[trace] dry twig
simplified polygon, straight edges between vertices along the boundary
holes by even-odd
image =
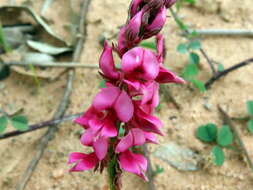
[[[52,125],[47,131],[43,137],[41,138],[39,143],[37,147],[36,146],[36,151],[35,155],[33,159],[29,164],[27,168],[16,187],[16,190],[23,190],[25,187],[37,165],[40,159],[44,152],[44,151],[48,144],[48,142],[54,138],[54,135],[58,129],[57,125]],[[78,40],[75,46],[75,50],[73,56],[73,62],[78,62],[83,49],[83,45],[86,39],[86,32],[87,34],[86,25],[86,19],[88,11],[88,10],[91,0],[83,0],[83,2],[81,8],[81,16],[79,28],[79,33],[82,35],[78,35]],[[69,99],[72,89],[72,85],[75,73],[73,69],[68,71],[67,83],[63,97],[54,116],[55,119],[60,119],[58,118],[64,117],[63,116],[68,105]]]
[[[240,134],[236,127],[234,125],[231,119],[227,113],[219,106],[218,107],[218,108],[224,120],[224,122],[230,126],[233,132],[238,144],[245,156],[247,160],[247,162],[252,171],[253,171],[253,162],[251,158],[249,153],[248,153],[247,149],[244,144],[240,136]]]
[[[220,72],[218,72],[214,75],[205,83],[205,87],[208,88],[210,88],[213,83],[222,77],[226,76],[229,73],[244,66],[249,65],[251,63],[253,63],[253,58],[249,58],[251,59],[248,59],[244,61],[232,66],[227,69],[224,70]]]

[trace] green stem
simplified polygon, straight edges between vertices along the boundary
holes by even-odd
[[[110,162],[109,160],[108,169],[109,185],[109,189],[112,190],[116,190],[115,182],[117,171],[117,163],[116,156],[113,156],[112,160]]]

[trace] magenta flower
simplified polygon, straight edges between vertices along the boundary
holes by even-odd
[[[177,0],[164,0],[165,2],[165,4],[166,8],[170,8],[174,3],[176,3]]]
[[[140,11],[131,19],[126,27],[126,34],[125,38],[126,37],[128,41],[139,42],[140,40],[139,34],[141,29],[141,25],[142,21],[143,11]]]
[[[127,150],[127,151],[120,153],[119,158],[119,163],[121,168],[126,171],[129,172],[133,173],[143,178],[144,180],[148,181],[147,176],[146,178],[145,173],[147,169],[147,161],[145,157],[143,155],[139,154],[132,153],[131,151]]]
[[[110,79],[118,79],[119,77],[119,71],[118,73],[115,67],[112,51],[112,46],[111,48],[105,40],[104,47],[104,49],[100,58],[99,62],[99,66],[102,71],[104,76]]]
[[[70,171],[75,172],[89,170],[93,168],[97,165],[99,161],[95,153],[86,154],[77,152],[76,152],[69,154],[69,159],[68,164],[76,163],[75,166],[70,169]]]

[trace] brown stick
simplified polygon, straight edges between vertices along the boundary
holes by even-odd
[[[210,78],[205,84],[206,89],[207,88],[210,88],[213,83],[219,79],[225,76],[229,73],[244,66],[249,65],[251,63],[253,63],[253,58],[249,58],[251,59],[248,59],[233,66],[229,67],[229,68],[217,73]]]
[[[230,126],[233,132],[238,144],[245,156],[247,160],[247,162],[252,171],[253,171],[253,162],[247,149],[245,145],[240,136],[240,134],[236,127],[234,125],[231,119],[227,113],[219,106],[218,105],[218,110],[219,110],[224,120],[224,122]]]
[[[40,140],[39,144],[36,148],[36,152],[33,159],[32,160],[29,164],[26,170],[22,176],[16,187],[16,190],[23,190],[33,173],[38,163],[44,152],[44,151],[48,144],[48,142],[54,138],[54,134],[57,132],[58,128],[55,124],[49,128],[45,134]],[[83,0],[81,8],[81,16],[79,28],[79,33],[82,34],[78,36],[78,40],[75,46],[75,50],[73,56],[73,62],[78,62],[83,49],[83,45],[86,40],[87,29],[86,28],[86,19],[88,11],[88,10],[91,0]],[[63,97],[57,110],[54,116],[54,118],[58,119],[62,117],[63,116],[68,105],[70,94],[71,96],[72,89],[72,85],[74,78],[75,73],[73,69],[68,71],[67,83]]]

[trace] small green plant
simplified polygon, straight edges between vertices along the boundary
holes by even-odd
[[[213,146],[211,152],[212,157],[215,165],[219,166],[223,165],[223,164],[225,160],[225,155],[223,149],[225,148],[229,148],[230,146],[233,142],[233,134],[231,131],[229,126],[225,125],[224,125],[219,128],[214,124],[212,123],[208,123],[208,124],[198,127],[196,131],[196,137],[203,142],[207,143],[211,143]]]
[[[155,177],[160,174],[164,172],[164,168],[158,165],[155,165],[155,168],[152,172],[152,177]]]
[[[28,124],[28,120],[27,117],[26,117],[22,115],[18,115],[10,116],[6,114],[2,114],[4,115],[0,116],[0,134],[4,132],[6,129],[9,122],[14,128],[18,130],[23,131],[27,130],[29,128]]]
[[[247,124],[249,126],[247,127],[250,133],[253,134],[253,101],[247,101],[246,106],[247,104],[247,110],[250,117],[250,118]]]

